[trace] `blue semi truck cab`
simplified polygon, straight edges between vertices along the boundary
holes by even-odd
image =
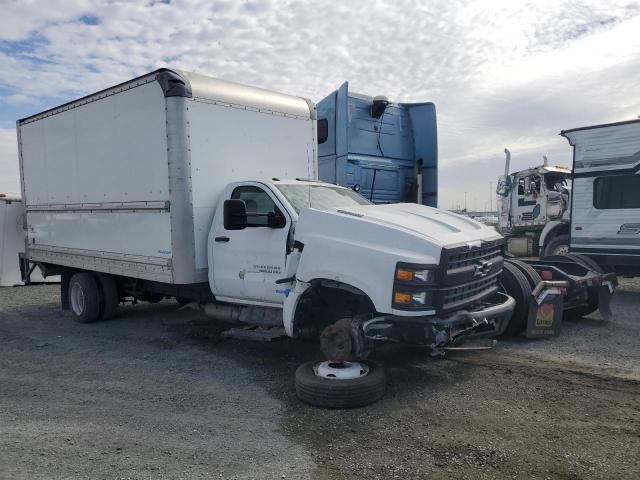
[[[437,133],[435,105],[429,102],[421,103],[392,103],[384,96],[372,97],[350,92],[348,88],[348,82],[344,82],[339,89],[331,93],[317,104],[318,126],[318,152],[319,178],[324,181],[358,189],[362,195],[376,203],[416,202],[429,206],[437,207]]]

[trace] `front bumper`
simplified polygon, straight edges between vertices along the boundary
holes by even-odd
[[[446,316],[426,316],[411,317],[392,315],[377,316],[367,320],[362,320],[360,326],[364,338],[374,340],[387,340],[410,344],[428,346],[436,350],[458,344],[464,340],[472,338],[486,338],[496,337],[504,331],[510,319],[515,307],[515,300],[505,294],[498,292],[473,309],[460,310]]]

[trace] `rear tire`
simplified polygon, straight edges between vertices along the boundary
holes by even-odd
[[[573,253],[569,253],[565,255],[570,258],[576,262],[595,272],[601,274],[605,272],[594,260],[587,256],[579,254]]]
[[[116,315],[119,303],[119,295],[117,285],[114,277],[111,275],[100,273],[97,276],[101,287],[102,299],[100,318],[102,320],[107,320],[111,319]]]
[[[558,235],[549,242],[545,247],[544,252],[544,256],[561,255],[565,255],[569,253],[569,235]]]
[[[100,316],[100,293],[98,285],[93,275],[86,273],[76,273],[71,279],[69,285],[69,301],[70,309],[73,314],[76,321],[80,323],[91,323],[97,321]]]
[[[522,261],[518,260],[512,260],[510,259],[505,261],[514,265],[523,273],[527,280],[529,284],[532,292],[542,280],[539,274],[533,267],[526,263]]]
[[[530,296],[532,291],[527,277],[514,265],[509,262],[505,262],[500,280],[504,289],[508,295],[515,299],[516,304],[510,320],[500,337],[505,338],[512,337],[519,334],[526,329],[528,314],[529,310]]]
[[[371,404],[381,399],[386,389],[386,375],[384,370],[381,366],[368,362],[369,372],[364,376],[352,379],[334,379],[321,377],[315,374],[314,365],[319,362],[306,362],[298,367],[295,374],[295,383],[296,393],[300,400],[311,405],[327,408],[351,408],[360,407]]]

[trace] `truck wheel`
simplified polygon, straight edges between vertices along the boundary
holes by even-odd
[[[522,261],[518,260],[505,260],[518,268],[523,274],[526,278],[533,292],[536,287],[542,280],[542,279],[536,270],[530,265]]]
[[[71,309],[76,321],[83,323],[90,323],[98,320],[100,313],[100,294],[98,285],[93,275],[86,273],[77,273],[71,278],[69,286],[69,302]]]
[[[589,257],[584,255],[573,253],[569,253],[565,255],[570,258],[576,262],[593,271],[600,274],[604,273],[603,269],[592,259]]]
[[[565,254],[569,253],[569,235],[558,235],[549,242],[546,246],[544,250],[544,256],[559,255]]]
[[[114,277],[111,275],[100,273],[97,275],[101,288],[102,299],[101,306],[100,319],[104,320],[108,320],[114,317],[116,314],[119,303],[119,295],[117,285]]]
[[[378,401],[384,394],[386,386],[386,374],[382,367],[372,363],[342,362],[326,362],[307,362],[299,366],[295,374],[295,386],[297,396],[304,402],[316,406],[328,408],[351,408],[364,406]]]
[[[504,338],[512,337],[520,333],[526,329],[528,314],[529,310],[530,296],[532,291],[529,282],[524,274],[514,265],[509,262],[505,262],[504,266],[500,279],[502,285],[507,294],[515,300],[516,304],[511,318],[506,328],[500,336]]]

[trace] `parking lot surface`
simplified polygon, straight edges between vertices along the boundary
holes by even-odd
[[[174,301],[123,306],[116,320],[82,326],[60,311],[57,285],[0,288],[0,479],[57,479],[80,478],[131,479],[164,478],[287,479],[544,478],[640,478],[640,281],[623,279],[612,303],[616,321],[604,322],[597,315],[564,323],[560,338],[535,341],[519,339],[501,343],[492,351],[454,352],[442,359],[430,357],[424,349],[383,346],[374,352],[373,359],[388,367],[388,391],[382,402],[360,409],[340,411],[312,408],[296,400],[292,378],[297,364],[320,357],[315,343],[288,339],[265,343],[224,339],[219,334],[230,326],[209,320],[196,311],[180,310]]]

